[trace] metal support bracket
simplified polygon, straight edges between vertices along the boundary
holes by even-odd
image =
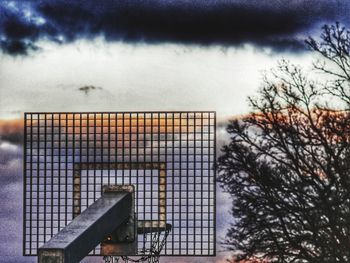
[[[133,185],[107,185],[103,187],[103,193],[114,192],[126,192],[132,194],[132,208],[129,215],[128,219],[124,222],[105,238],[101,244],[101,254],[105,256],[111,256],[132,255],[137,254],[137,227],[135,209],[135,193]]]
[[[132,192],[109,191],[105,191],[102,197],[95,202],[79,215],[70,223],[60,231],[41,247],[38,250],[38,263],[76,263],[80,261],[106,237],[110,233],[111,233],[127,220],[132,212],[133,204]]]

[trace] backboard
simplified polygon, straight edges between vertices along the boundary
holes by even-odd
[[[215,141],[216,119],[215,112],[130,112],[42,113],[25,113],[24,176],[24,236],[23,243],[24,255],[37,255],[37,249],[63,228],[99,198],[105,185],[133,185],[135,189],[135,208],[138,238],[137,242],[138,254],[147,253],[145,249],[152,243],[143,237],[149,233],[167,228],[171,224],[171,230],[161,255],[172,256],[215,256],[216,230],[215,191]],[[99,245],[89,254],[102,255]]]

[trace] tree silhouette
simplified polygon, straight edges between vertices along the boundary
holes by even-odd
[[[230,143],[222,148],[222,156],[218,159],[219,182],[223,189],[232,195],[233,201],[232,213],[234,221],[227,234],[224,244],[233,251],[236,261],[254,259],[266,260],[270,262],[350,262],[350,56],[350,32],[338,24],[323,27],[321,37],[317,40],[310,38],[306,41],[308,47],[322,56],[313,66],[314,75],[318,78],[314,80],[300,68],[285,61],[279,63],[277,69],[264,79],[264,83],[257,96],[249,99],[253,113],[241,119],[230,121],[227,130],[231,137]]]

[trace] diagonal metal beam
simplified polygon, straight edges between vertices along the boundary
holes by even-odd
[[[39,263],[76,263],[80,261],[105,238],[106,235],[112,232],[127,219],[130,215],[132,207],[132,194],[127,192],[105,192],[103,196],[86,209],[83,213],[78,216],[69,224],[53,237],[38,250]]]

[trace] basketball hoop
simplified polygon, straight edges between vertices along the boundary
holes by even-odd
[[[215,168],[216,154],[216,113],[211,111],[194,111],[156,112],[149,111],[145,112],[41,112],[24,113],[24,191],[23,254],[27,256],[38,256],[38,263],[53,262],[79,262],[87,256],[100,256],[105,263],[128,262],[159,262],[159,256],[214,256],[216,252],[216,172]]]
[[[155,263],[159,262],[160,254],[166,243],[166,240],[171,230],[171,225],[167,223],[165,231],[158,231],[151,233],[143,233],[143,241],[144,247],[137,253],[144,256],[137,258],[126,256],[104,256],[103,259],[105,263],[113,263],[126,262],[124,263],[132,262],[137,263],[142,262]],[[147,238],[151,238],[150,243],[150,247],[148,248],[144,245],[148,242]]]

